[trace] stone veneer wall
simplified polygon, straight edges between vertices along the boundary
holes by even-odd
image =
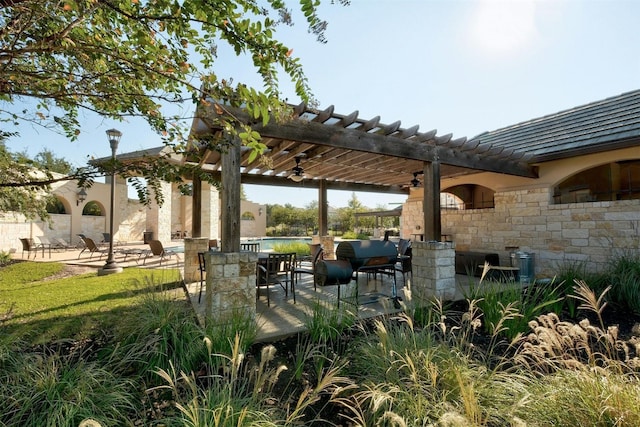
[[[312,235],[312,244],[321,244],[323,251],[323,259],[334,260],[335,258],[335,251],[334,236],[324,236]]]
[[[185,283],[200,282],[200,277],[198,254],[200,252],[207,252],[209,249],[208,245],[209,237],[202,237],[198,238],[184,238],[184,279]]]
[[[151,206],[146,215],[146,231],[152,231],[154,240],[160,240],[164,245],[171,241],[171,216],[172,208],[171,185],[170,183],[162,182],[160,184],[162,193],[164,196],[164,202],[162,206],[159,206],[153,199]]]
[[[256,320],[256,266],[258,255],[252,252],[231,253],[215,252],[206,252],[206,284],[205,301],[206,311],[205,316],[206,322],[213,322],[217,324],[229,322],[238,316],[242,316]]]
[[[201,204],[202,208],[201,217],[201,228],[203,236],[207,236],[211,239],[220,239],[220,196],[218,190],[210,184],[203,182],[202,185],[202,197]]]
[[[411,296],[415,306],[425,306],[430,299],[436,298],[440,298],[444,300],[454,300],[456,296],[455,265],[455,244],[450,242],[420,242],[412,242],[412,259],[413,281],[411,285]]]
[[[495,208],[442,212],[442,233],[451,234],[459,250],[480,250],[500,253],[502,265],[509,265],[509,247],[518,247],[520,251],[534,253],[536,276],[551,277],[564,262],[585,262],[586,267],[594,271],[601,269],[618,250],[640,249],[640,200],[627,200],[563,204],[553,205],[549,188],[501,192],[495,194]],[[421,206],[421,202],[412,202],[406,209],[408,214],[412,216],[416,204]]]

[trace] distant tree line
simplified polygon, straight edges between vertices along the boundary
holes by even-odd
[[[274,236],[306,236],[317,234],[319,226],[318,221],[318,201],[310,203],[303,208],[295,207],[288,203],[284,205],[276,204],[267,204],[267,235]],[[366,234],[371,234],[375,226],[375,216],[369,216],[359,217],[356,224],[355,213],[386,210],[384,206],[373,209],[364,206],[353,193],[346,207],[330,208],[328,218],[328,227],[331,234],[338,235],[355,231]],[[379,225],[384,228],[395,228],[399,226],[399,217],[382,217]]]

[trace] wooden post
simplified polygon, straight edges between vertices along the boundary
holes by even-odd
[[[328,212],[327,189],[327,183],[325,179],[321,179],[319,185],[318,191],[318,195],[319,223],[319,236],[324,236],[328,235]]]
[[[431,162],[425,162],[423,170],[424,174],[424,197],[423,202],[424,224],[424,241],[441,241],[441,223],[440,200],[440,165],[438,160]]]
[[[221,227],[221,252],[230,253],[240,251],[240,218],[241,214],[240,210],[241,178],[240,170],[241,158],[241,142],[239,138],[235,137],[227,136],[229,143],[226,150],[221,156],[221,164],[222,168],[221,181],[222,186],[221,197],[222,207],[221,218],[222,222]]]
[[[202,214],[201,216],[202,208],[202,184],[200,176],[194,176],[192,180],[192,224],[191,237],[202,237]]]

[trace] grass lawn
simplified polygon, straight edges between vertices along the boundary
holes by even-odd
[[[64,265],[56,263],[19,262],[0,269],[0,323],[9,334],[16,334],[33,344],[47,343],[62,338],[75,338],[80,339],[91,335],[97,329],[107,330],[113,327],[117,319],[135,310],[139,302],[139,297],[151,290],[180,288],[182,282],[177,269],[155,270],[135,268],[128,268],[119,274],[103,276],[92,273],[58,279],[46,280],[63,269]]]

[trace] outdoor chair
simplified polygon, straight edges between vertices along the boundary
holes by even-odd
[[[75,246],[70,244],[65,240],[61,238],[55,238],[55,244],[57,248],[66,250],[69,249],[74,249],[77,247]]]
[[[208,244],[209,250],[216,249],[217,251],[218,247],[218,239],[210,239]]]
[[[260,252],[260,243],[241,243],[241,251]]]
[[[198,252],[198,261],[200,276],[200,287],[199,292],[198,303],[200,303],[202,294],[203,286],[205,282],[206,267],[205,260],[205,253],[203,252]]]
[[[160,265],[162,265],[162,261],[166,258],[170,259],[172,256],[176,256],[178,258],[176,252],[164,248],[162,242],[158,240],[149,240],[148,242],[150,249],[150,251],[146,253],[144,258],[143,265],[145,265],[148,257],[153,256],[160,256]]]
[[[94,240],[88,237],[82,238],[85,246],[79,254],[78,260],[84,251],[89,251],[90,255],[89,259],[91,259],[94,253],[100,254],[99,259],[101,259],[102,255],[107,253],[108,251],[107,249],[99,247]]]
[[[404,239],[400,239],[398,243],[398,253],[399,257],[395,267],[396,271],[401,273],[403,277],[403,281],[406,286],[407,281],[406,277],[408,273],[411,277],[412,280],[412,254],[411,241]]]
[[[323,259],[323,250],[320,244],[310,244],[311,252],[311,256],[310,260],[299,262],[297,264],[293,271],[294,277],[297,281],[302,274],[310,274],[313,276],[313,280],[314,290],[316,290],[317,284],[316,269],[316,265],[318,261]]]
[[[36,247],[37,249],[41,249],[44,257],[44,253],[45,249],[47,249],[49,253],[49,259],[51,256],[51,250],[54,249],[59,249],[59,246],[57,242],[52,242],[48,237],[44,236],[37,236],[36,238],[38,239],[39,243]]]
[[[29,238],[19,238],[22,244],[22,256],[24,259],[24,252],[26,251],[28,255],[28,260],[31,252],[34,252],[34,260],[36,256],[38,248],[33,239]]]
[[[295,284],[293,278],[293,271],[295,264],[295,253],[269,253],[265,261],[257,265],[256,282],[257,290],[256,297],[258,300],[261,287],[265,287],[267,291],[267,302],[270,307],[270,297],[269,286],[278,284],[285,290],[285,297],[288,297],[288,291],[290,287],[293,297],[294,303],[296,302],[295,291]]]
[[[103,237],[102,243],[110,243],[111,241],[111,235],[112,234],[104,232],[106,233],[102,233]]]

